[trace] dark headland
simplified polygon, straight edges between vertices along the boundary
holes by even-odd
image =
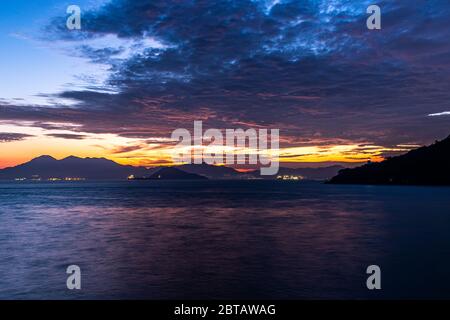
[[[450,136],[441,141],[438,141],[431,145],[413,150],[403,155],[390,158],[378,163],[369,163],[357,168],[342,170],[327,183],[334,184],[362,184],[385,185],[450,185]]]

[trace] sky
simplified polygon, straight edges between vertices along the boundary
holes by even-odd
[[[257,128],[280,129],[281,162],[290,166],[309,166],[376,161],[446,137],[450,134],[450,4],[447,0],[394,1],[340,0],[285,0],[221,1],[115,0],[35,1],[16,0],[0,2],[0,168],[17,165],[45,153],[60,159],[72,155],[83,157],[105,157],[123,164],[151,166],[170,164],[174,142],[170,139],[172,131],[178,128],[192,129],[194,120],[202,120],[204,128]],[[367,30],[367,6],[377,4],[381,9],[382,30]],[[67,7],[74,4],[81,8],[81,30],[70,30],[66,28]]]

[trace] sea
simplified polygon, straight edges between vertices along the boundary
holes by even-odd
[[[329,185],[317,182],[247,180],[243,181],[204,181],[0,182],[0,299],[310,299],[436,299],[450,298],[450,187]],[[67,268],[73,265],[80,267],[80,290],[69,290],[67,286]],[[380,268],[380,289],[367,289],[368,267],[374,265]]]

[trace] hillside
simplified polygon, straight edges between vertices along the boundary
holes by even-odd
[[[335,184],[385,184],[408,185],[450,185],[450,136],[442,141],[438,141],[432,145],[413,150],[401,156],[393,157],[379,163],[370,163],[357,168],[341,170],[338,175],[332,178],[328,183]]]
[[[126,179],[130,175],[148,175],[152,172],[147,169],[142,167],[124,166],[113,161],[103,158],[80,158],[72,156],[59,160],[49,156],[41,156],[23,164],[13,167],[0,170],[0,180],[12,180],[18,178],[34,179],[39,178],[45,180],[53,178],[57,178],[61,179],[68,178],[80,178],[92,180]]]

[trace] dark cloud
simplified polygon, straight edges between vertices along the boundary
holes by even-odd
[[[63,93],[59,96],[77,101],[76,107],[41,108],[21,108],[4,106],[0,118],[44,122],[49,121],[80,123],[79,131],[103,133],[116,133],[123,136],[145,138],[168,136],[173,129],[192,126],[192,120],[204,120],[206,126],[222,128],[250,125],[280,128],[286,145],[301,137],[324,141],[347,140],[387,145],[405,142],[427,142],[448,135],[448,123],[443,119],[426,118],[427,114],[447,110],[450,99],[450,29],[448,19],[450,8],[447,0],[391,1],[377,1],[382,9],[382,30],[370,31],[366,28],[366,9],[373,1],[329,0],[242,1],[224,0],[175,1],[159,0],[140,1],[113,0],[98,10],[83,14],[83,32],[68,32],[61,18],[47,31],[50,39],[61,38],[79,45],[78,54],[88,57],[94,62],[109,63],[111,72],[103,93],[90,90]],[[94,39],[112,34],[119,40],[134,41],[133,49],[114,46],[98,49],[79,40]],[[159,45],[148,45],[148,38]],[[106,90],[113,87],[115,94]]]
[[[0,143],[2,143],[14,141],[19,141],[23,140],[27,138],[33,137],[32,135],[16,133],[1,133],[0,131]]]
[[[117,154],[126,153],[135,151],[140,150],[144,147],[140,145],[134,145],[132,146],[122,146],[117,148],[112,151],[112,153]]]
[[[51,137],[65,139],[72,140],[82,140],[86,138],[87,137],[86,135],[76,134],[48,134],[46,135]]]

